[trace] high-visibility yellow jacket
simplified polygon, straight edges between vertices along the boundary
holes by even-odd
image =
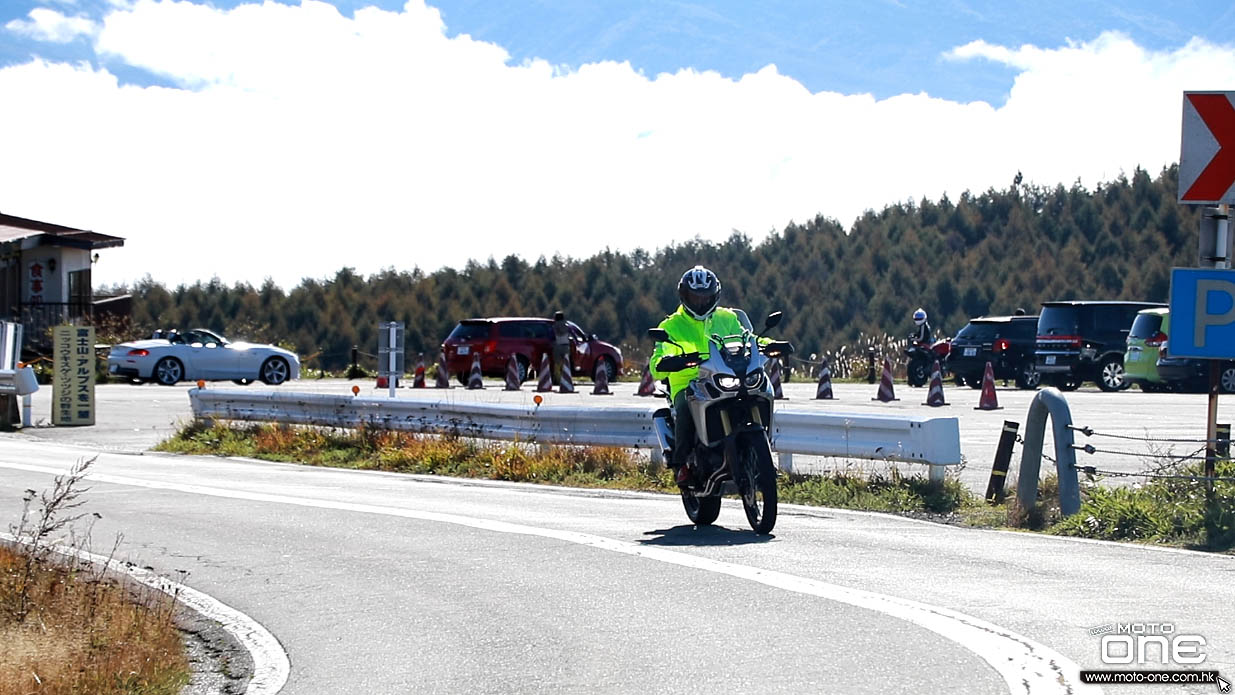
[[[694,367],[671,373],[657,371],[656,365],[662,357],[698,351],[702,359],[707,359],[710,354],[710,336],[714,334],[725,336],[740,334],[743,328],[735,311],[725,307],[717,307],[707,321],[699,321],[688,314],[680,305],[678,310],[668,316],[659,324],[659,328],[664,329],[674,341],[682,346],[682,351],[670,343],[658,342],[653,351],[649,365],[652,376],[658,380],[668,377],[670,385],[670,394],[673,398],[698,375],[698,368]]]

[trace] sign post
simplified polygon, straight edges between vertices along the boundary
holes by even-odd
[[[95,335],[93,326],[60,325],[53,328],[53,393],[52,416],[53,425],[62,426],[94,425],[95,420],[95,362],[94,347]]]
[[[1179,203],[1196,205],[1217,205],[1216,214],[1202,214],[1199,255],[1202,268],[1212,264],[1213,271],[1173,270],[1171,292],[1172,334],[1169,348],[1173,355],[1209,359],[1209,392],[1205,475],[1210,478],[1207,487],[1212,495],[1215,470],[1220,360],[1234,357],[1235,345],[1229,342],[1235,335],[1235,271],[1230,271],[1232,244],[1228,205],[1235,201],[1235,91],[1193,91],[1183,93],[1181,153],[1179,172]],[[1176,303],[1184,313],[1176,314]]]
[[[385,376],[388,380],[390,398],[394,398],[396,394],[397,381],[405,370],[404,324],[400,322],[379,323],[378,369],[380,376]]]

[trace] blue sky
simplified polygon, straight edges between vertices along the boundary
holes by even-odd
[[[130,242],[96,270],[103,281],[126,282],[148,273],[171,283],[212,276],[258,283],[267,275],[286,285],[351,265],[366,273],[388,266],[434,268],[495,256],[586,255],[605,248],[649,248],[692,238],[723,239],[736,229],[755,238],[820,214],[849,224],[864,211],[902,200],[1006,187],[1019,170],[1032,185],[1097,184],[1140,166],[1154,173],[1178,158],[1181,90],[1235,88],[1235,20],[1235,4],[1211,2],[883,2],[512,2],[504,0],[243,2],[236,0],[0,0],[0,102],[26,106],[0,110],[0,211],[125,236]],[[192,246],[200,263],[180,266],[158,262],[170,232]]]

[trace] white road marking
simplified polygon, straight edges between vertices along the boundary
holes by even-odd
[[[543,537],[760,583],[771,587],[833,601],[899,618],[935,633],[974,653],[1001,675],[1011,693],[1102,693],[1099,688],[1080,683],[1079,666],[1053,649],[1004,628],[963,613],[910,600],[832,584],[807,578],[589,534],[443,513],[299,497],[152,480],[90,472],[86,478],[100,482],[242,500],[390,516],[457,525],[494,532]],[[57,475],[66,472],[62,469],[0,461],[0,467]]]
[[[246,695],[274,695],[282,689],[290,675],[290,660],[277,639],[265,627],[249,616],[204,593],[143,568],[72,547],[51,546],[55,552],[107,567],[114,572],[127,575],[136,582],[166,593],[196,612],[218,623],[249,652],[253,660],[253,675],[245,690]],[[18,543],[27,542],[11,534],[0,532],[0,539]]]

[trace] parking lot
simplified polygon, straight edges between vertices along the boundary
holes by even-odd
[[[1153,454],[1192,455],[1202,444],[1163,442],[1167,439],[1204,439],[1207,396],[1200,394],[1145,393],[1135,390],[1107,394],[1089,386],[1065,395],[1075,424],[1102,434],[1157,440],[1143,441],[1077,434],[1077,444],[1091,443],[1098,448],[1132,455],[1078,453],[1078,463],[1130,474],[1144,469]],[[945,387],[948,406],[934,408],[923,405],[927,389],[896,384],[897,401],[885,404],[873,400],[876,384],[834,383],[835,401],[814,401],[815,385],[807,383],[785,384],[786,400],[777,402],[777,409],[841,413],[892,414],[958,418],[965,465],[958,475],[971,490],[984,491],[1004,420],[1012,420],[1023,425],[1034,391],[999,386],[996,391],[1002,410],[975,410],[981,392],[969,388]],[[96,426],[58,429],[50,426],[51,388],[44,385],[34,397],[34,428],[16,436],[41,438],[103,450],[136,452],[148,449],[191,419],[187,384],[167,388],[153,385],[104,384],[96,387],[97,407]],[[487,380],[485,390],[398,389],[397,398],[531,404],[535,394],[528,383],[520,392],[504,392],[499,382]],[[634,395],[638,384],[623,382],[611,384],[612,396],[591,395],[591,384],[581,383],[577,395],[543,394],[547,405],[576,404],[581,407],[631,406],[660,407],[662,400]],[[298,380],[278,388],[283,391],[348,394],[356,384],[364,396],[386,396],[388,389],[376,389],[372,380]],[[881,462],[862,461],[814,460],[795,457],[795,471],[814,472],[845,467],[876,470],[887,465]],[[257,384],[246,387],[211,383],[206,388],[255,390],[269,388]],[[1230,422],[1225,410],[1235,396],[1221,396],[1219,422]],[[1048,427],[1045,451],[1053,454],[1053,441]],[[1019,465],[1019,445],[1012,461],[1013,473]],[[902,469],[919,470],[919,466],[899,464]],[[1042,471],[1052,470],[1048,461]]]

